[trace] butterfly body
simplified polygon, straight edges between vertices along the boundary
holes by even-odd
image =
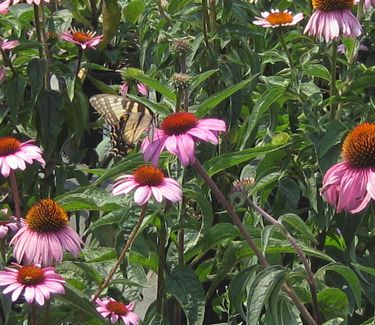
[[[111,139],[113,147],[113,152],[118,155],[125,156],[130,148],[131,150],[139,140],[143,132],[148,129],[154,118],[153,113],[144,105],[128,99],[126,97],[106,94],[101,94],[90,97],[90,103],[99,114],[102,115],[105,120],[111,127]]]

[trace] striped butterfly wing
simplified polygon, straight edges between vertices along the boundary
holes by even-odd
[[[127,99],[122,96],[111,95],[105,94],[98,94],[100,95],[95,95],[90,98],[90,103],[99,114],[103,116],[106,121],[112,126],[113,126],[119,123],[121,117],[127,112],[124,108],[126,105]]]
[[[112,131],[111,136],[114,148],[114,151],[122,155],[126,154],[128,148],[132,148],[139,139],[144,131],[150,126],[154,118],[152,112],[142,104],[133,101],[121,96],[103,94],[90,97],[90,103],[98,113],[102,115],[107,122],[111,125]]]

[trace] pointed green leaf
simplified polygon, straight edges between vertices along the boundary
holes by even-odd
[[[166,281],[166,291],[175,297],[180,304],[186,316],[188,325],[198,325],[203,324],[205,309],[205,295],[202,286],[193,270],[189,267],[185,265],[180,265],[172,270],[171,274],[167,274]]]
[[[275,288],[280,286],[285,280],[287,274],[287,270],[280,266],[271,266],[258,274],[250,288],[249,293],[247,304],[247,317],[246,315],[248,325],[257,325],[263,309],[263,307],[271,296],[271,294]]]
[[[100,324],[107,324],[91,303],[89,302],[88,298],[84,295],[78,290],[68,284],[65,284],[65,295],[56,295],[56,298],[64,301],[69,304],[73,307],[82,311],[86,315],[100,321]]]
[[[298,215],[290,213],[282,215],[279,219],[279,221],[281,221],[284,226],[288,226],[294,229],[295,230],[304,237],[315,243],[317,242],[314,235],[306,224]]]
[[[215,94],[211,96],[204,101],[200,104],[198,110],[197,108],[196,114],[198,117],[202,117],[209,113],[210,109],[211,110],[218,105],[223,101],[238,91],[249,85],[251,83],[255,81],[258,77],[258,75],[253,75],[250,79],[244,80]]]
[[[338,263],[331,263],[326,265],[321,268],[316,272],[315,277],[317,277],[321,276],[325,274],[325,272],[330,271],[335,272],[339,274],[345,279],[352,291],[354,295],[356,302],[357,306],[360,307],[361,303],[361,287],[360,282],[356,274],[353,270],[346,266]]]

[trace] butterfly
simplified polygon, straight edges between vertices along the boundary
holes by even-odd
[[[113,147],[112,151],[118,155],[125,156],[129,149],[133,149],[135,145],[139,140],[143,132],[149,128],[154,119],[154,115],[147,107],[142,104],[129,99],[123,96],[104,94],[98,94],[100,95],[95,95],[90,98],[90,103],[99,114],[102,115],[105,120],[111,127],[111,140]]]

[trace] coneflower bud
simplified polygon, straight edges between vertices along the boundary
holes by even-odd
[[[191,46],[189,40],[186,38],[180,38],[182,39],[177,39],[172,42],[171,50],[176,53],[179,54],[185,54],[190,51]]]

